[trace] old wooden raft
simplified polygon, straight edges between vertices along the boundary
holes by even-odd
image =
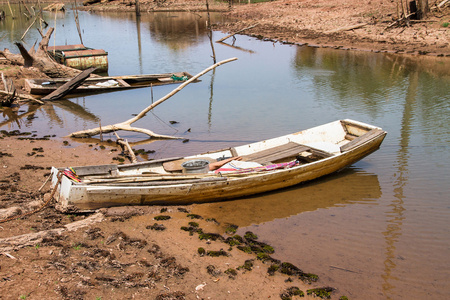
[[[101,73],[106,73],[108,70],[108,54],[105,50],[101,49],[95,49],[87,47],[82,44],[78,44],[74,45],[48,46],[47,52],[59,63],[76,69],[83,70],[93,67],[96,67],[96,72]]]
[[[127,205],[172,204],[184,204],[229,199],[261,193],[291,186],[335,172],[354,163],[375,151],[379,148],[386,134],[381,128],[360,122],[346,119],[333,122],[295,133],[254,143],[182,158],[170,158],[123,165],[110,165],[84,166],[68,168],[52,168],[52,184],[57,190],[55,194],[59,209],[66,211],[87,211],[104,207]],[[180,163],[187,161],[200,161],[215,162],[219,159],[240,156],[242,160],[260,163],[262,167],[251,168],[225,172],[213,171],[206,173],[184,173]]]

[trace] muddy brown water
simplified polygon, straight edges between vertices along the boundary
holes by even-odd
[[[346,295],[351,299],[446,299],[450,292],[450,171],[450,70],[448,58],[399,56],[386,53],[357,52],[281,44],[240,35],[224,44],[213,43],[218,61],[237,56],[237,61],[222,66],[202,77],[201,82],[190,85],[134,125],[149,128],[158,133],[179,136],[190,141],[152,141],[139,134],[123,132],[119,135],[133,143],[135,149],[155,150],[145,158],[157,158],[190,154],[242,144],[290,133],[338,119],[351,118],[383,127],[388,134],[380,150],[343,171],[312,182],[280,191],[231,201],[193,205],[193,212],[240,226],[238,234],[250,230],[258,235],[259,239],[274,246],[276,258],[293,263],[305,271],[318,274],[323,284],[339,288],[339,295]],[[212,52],[205,28],[206,16],[186,13],[162,13],[144,14],[138,21],[133,14],[79,12],[84,45],[104,49],[109,52],[109,75],[146,74],[185,71],[195,74],[212,65]],[[17,115],[5,111],[0,118],[0,130],[34,131],[38,135],[53,134],[62,139],[71,132],[124,121],[177,87],[172,85],[79,97],[73,97],[38,108],[22,106]],[[44,13],[56,28],[56,33],[50,44],[78,44],[80,39],[70,10],[65,14]],[[0,23],[1,46],[14,50],[13,42],[18,40],[29,23],[8,20]],[[31,30],[23,41],[30,46],[38,36],[37,30]],[[226,33],[213,32],[213,40],[223,37]],[[214,22],[221,22],[221,16],[213,15]]]

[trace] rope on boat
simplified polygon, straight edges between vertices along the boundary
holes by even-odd
[[[44,208],[50,203],[53,198],[58,186],[61,182],[63,174],[64,173],[60,172],[58,174],[58,180],[54,187],[52,192],[48,200],[42,205],[38,208],[34,210],[20,215],[14,216],[1,220],[0,219],[0,223],[4,223],[31,215],[40,211]],[[51,174],[50,174],[49,177],[53,175]],[[45,181],[48,182],[48,179]]]

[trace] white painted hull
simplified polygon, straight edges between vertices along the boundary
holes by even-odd
[[[167,182],[157,186],[154,182],[138,186],[129,186],[109,184],[89,184],[77,183],[63,175],[55,196],[62,210],[76,210],[83,211],[113,206],[130,205],[175,204],[183,204],[222,200],[257,194],[287,187],[315,179],[342,169],[354,163],[375,151],[379,148],[385,136],[386,132],[377,127],[350,120],[343,120],[330,123],[307,130],[284,136],[234,148],[234,152],[228,149],[194,156],[188,158],[231,156],[235,154],[242,156],[248,155],[290,142],[306,145],[314,145],[315,150],[320,147],[329,151],[330,156],[310,163],[301,164],[291,168],[253,173],[236,177],[223,175],[227,178],[218,178],[214,174],[212,181],[204,181],[200,178],[194,182],[187,180],[183,184],[183,176],[173,184]],[[165,172],[162,167],[162,162],[150,162],[133,165],[118,166],[119,173],[124,176],[139,174],[150,171],[158,171],[165,176],[170,174]],[[346,139],[350,128],[352,135],[359,136],[373,129],[377,131],[375,136],[362,142],[354,148],[341,152],[340,148],[349,143]],[[58,184],[58,174],[61,169],[53,168],[53,185]]]

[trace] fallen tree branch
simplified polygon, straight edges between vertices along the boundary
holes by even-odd
[[[2,71],[1,76],[4,86],[5,91],[0,90],[0,94],[8,95],[9,97],[13,98],[15,97],[24,99],[34,101],[40,104],[44,104],[43,102],[30,96],[18,93],[15,88],[12,90],[9,88],[3,73]],[[11,84],[13,85],[13,83],[11,80]]]
[[[33,101],[40,104],[44,104],[45,103],[37,99],[27,95],[26,94],[16,93],[15,96],[22,99]],[[12,93],[4,91],[0,90],[0,94],[12,95],[10,94]]]
[[[34,246],[39,243],[41,243],[46,239],[56,239],[64,233],[70,231],[75,231],[81,228],[103,221],[104,217],[104,213],[99,212],[83,220],[78,221],[65,225],[61,228],[53,229],[42,231],[35,233],[26,234],[5,238],[0,239],[0,252],[4,252],[3,253],[15,250],[25,247],[30,246]]]
[[[139,128],[132,127],[131,124],[135,122],[143,117],[151,110],[155,107],[168,99],[180,91],[186,86],[208,72],[223,64],[236,60],[238,58],[229,58],[231,59],[224,60],[213,65],[194,76],[188,80],[181,84],[175,89],[171,92],[158,100],[151,105],[146,108],[134,117],[124,122],[111,125],[104,126],[92,129],[75,132],[69,135],[72,137],[78,138],[83,137],[89,137],[100,134],[100,132],[105,133],[109,133],[118,130],[124,130],[138,132],[146,134],[152,137],[170,139],[182,139],[176,137],[161,135],[156,134],[150,130]]]
[[[326,31],[323,33],[327,34],[334,33],[342,31],[347,31],[356,29],[361,28],[369,24],[367,23],[361,23],[359,24],[348,26],[343,27],[332,30]]]
[[[122,148],[122,149],[126,148],[129,154],[132,163],[136,163],[137,161],[137,159],[135,155],[133,150],[127,140],[124,140],[121,138],[119,136],[115,131],[114,133],[116,136],[117,140],[117,144],[119,144]]]
[[[411,13],[397,20],[396,20],[387,26],[384,30],[386,30],[392,27],[397,25],[398,26],[409,26],[410,18],[411,16],[415,15],[415,13]]]
[[[1,106],[4,106],[11,107],[13,103],[16,96],[16,90],[13,82],[10,78],[9,81],[9,85],[5,78],[3,73],[2,71],[1,76],[4,86],[5,91],[7,96],[6,99],[0,102]]]
[[[246,30],[253,28],[258,25],[258,23],[253,25],[237,31],[222,38],[216,41],[217,42],[222,42],[230,37],[231,37]]]

